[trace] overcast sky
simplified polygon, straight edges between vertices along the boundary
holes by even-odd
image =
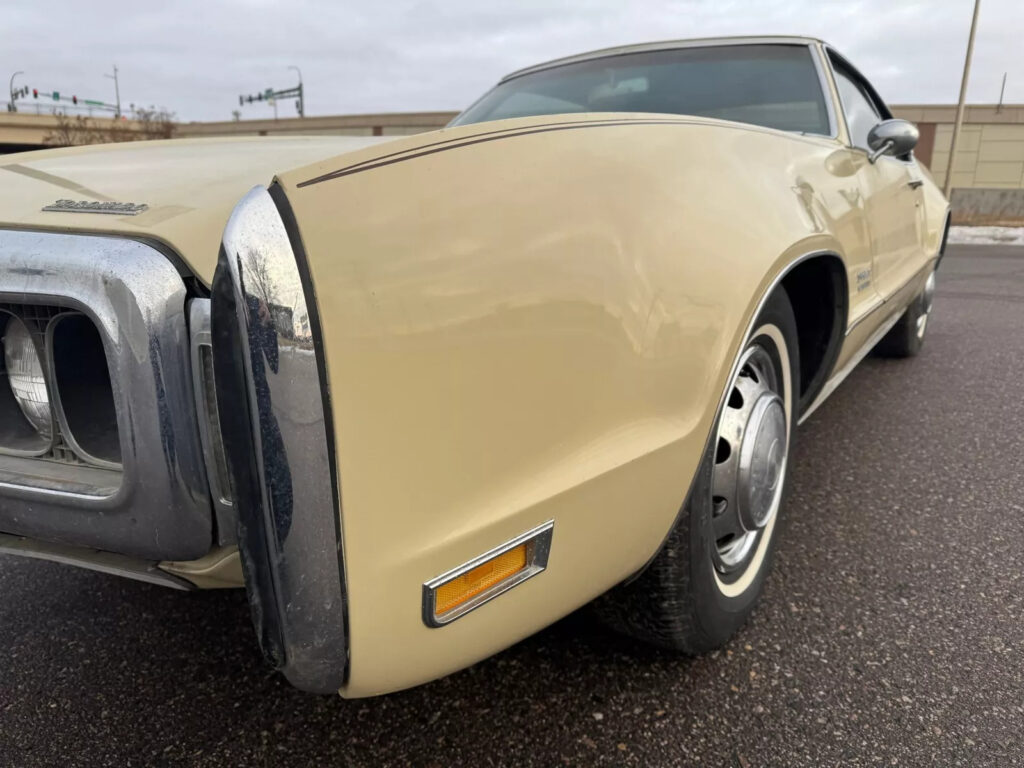
[[[461,109],[508,71],[555,57],[622,43],[731,34],[800,34],[821,37],[831,42],[871,79],[886,100],[895,103],[952,103],[957,97],[973,0],[864,0],[703,0],[292,0],[286,3],[269,0],[164,0],[160,2],[100,0],[6,0],[0,19],[0,100],[6,100],[6,81],[15,70],[25,70],[15,84],[113,102],[113,82],[102,75],[119,65],[122,103],[167,107],[181,120],[230,120],[239,94],[293,85],[297,78],[290,65],[302,67],[308,115]],[[995,103],[1004,71],[1009,73],[1005,102],[1024,102],[1024,0],[983,0],[968,101]],[[272,107],[256,104],[242,108],[243,119],[273,116]],[[295,114],[292,103],[278,105],[282,117]]]

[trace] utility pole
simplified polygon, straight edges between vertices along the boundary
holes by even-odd
[[[294,69],[298,74],[299,81],[298,90],[298,95],[297,110],[300,118],[305,117],[304,102],[304,93],[301,70],[296,66],[292,65],[287,68],[290,70]]]
[[[11,76],[9,85],[10,99],[8,108],[10,112],[17,112],[17,109],[15,101],[15,96],[13,86],[14,79],[19,75],[25,73],[21,71],[17,71]]]
[[[115,119],[121,119],[121,110],[119,92],[118,69],[115,63],[113,66],[113,75],[104,73],[104,76],[114,80],[116,101],[116,106]]]
[[[979,14],[980,0],[975,0],[973,14],[964,66],[961,86],[954,127],[952,136],[948,166],[946,172],[946,178],[944,188],[944,194],[948,200],[951,194],[953,171],[959,137],[962,126],[966,95],[977,24]]]

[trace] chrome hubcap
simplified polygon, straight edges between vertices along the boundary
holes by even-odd
[[[714,556],[715,566],[720,573],[727,574],[741,570],[752,551],[759,534],[772,518],[778,506],[788,447],[785,407],[781,395],[781,385],[770,356],[762,347],[756,345],[749,348],[742,359],[719,424],[714,467],[712,473],[712,518],[715,540]]]

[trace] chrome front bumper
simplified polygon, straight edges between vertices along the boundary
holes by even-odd
[[[212,288],[212,340],[220,422],[237,509],[239,550],[255,627],[264,656],[296,686],[312,692],[336,692],[344,683],[347,670],[347,621],[339,491],[329,397],[317,308],[297,228],[282,190],[256,187],[238,204],[228,223]]]
[[[84,313],[99,331],[110,375],[120,443],[121,467],[95,467],[91,473],[51,455],[32,457],[0,451],[0,533],[114,552],[146,560],[190,560],[208,553],[216,537],[194,399],[185,282],[166,254],[149,245],[123,238],[0,230],[0,302],[55,307]],[[47,386],[56,389],[51,370]]]

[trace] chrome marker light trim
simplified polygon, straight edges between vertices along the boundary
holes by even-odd
[[[59,306],[86,314],[101,336],[109,370],[121,446],[122,472],[90,467],[89,482],[68,481],[55,488],[31,485],[31,467],[44,465],[60,473],[64,465],[28,458],[0,457],[0,530],[13,534],[118,552],[143,559],[194,559],[208,552],[211,542],[212,521],[204,466],[195,423],[195,412],[189,368],[184,281],[165,255],[145,244],[124,238],[7,230],[0,230],[0,301]],[[90,486],[100,474],[113,481]]]
[[[442,627],[467,614],[545,570],[548,562],[553,532],[554,521],[549,521],[423,584],[422,595],[422,615],[424,623],[429,627],[436,628]],[[435,609],[437,590],[443,585],[485,563],[524,543],[528,544],[526,566],[523,570],[492,586],[460,605],[438,616]]]
[[[226,227],[212,292],[212,333],[218,408],[238,514],[238,542],[254,622],[264,655],[298,688],[315,692],[336,692],[344,683],[347,659],[339,501],[336,497],[331,427],[321,384],[319,327],[312,289],[304,278],[297,232],[293,240],[271,193],[257,186],[236,207]]]

